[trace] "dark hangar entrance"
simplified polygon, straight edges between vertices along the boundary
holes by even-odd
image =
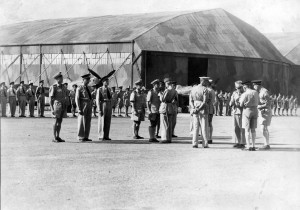
[[[195,83],[199,84],[199,77],[202,76],[207,76],[208,64],[208,58],[190,57],[188,59],[188,85],[191,85]]]

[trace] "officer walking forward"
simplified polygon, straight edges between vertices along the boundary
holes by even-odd
[[[29,82],[29,87],[27,91],[26,92],[26,96],[28,103],[28,111],[29,117],[34,117],[34,113],[35,99],[35,92],[33,88],[33,82]]]
[[[12,82],[10,83],[10,87],[7,91],[8,100],[10,108],[11,117],[15,117],[16,105],[16,100],[17,92],[15,88],[14,87],[14,82]]]
[[[37,88],[36,93],[37,102],[38,114],[39,117],[44,117],[44,113],[45,101],[45,90],[43,86],[44,84],[44,80],[41,80],[39,83],[40,86]]]
[[[203,139],[202,144],[203,148],[208,148],[208,104],[207,106],[208,98],[208,91],[206,87],[207,87],[209,77],[200,77],[200,84],[194,87],[193,88],[191,92],[190,99],[190,105],[192,110],[193,116],[193,137],[192,141],[193,145],[193,148],[198,148],[198,141],[199,127],[201,127]]]
[[[89,139],[89,138],[91,123],[92,105],[93,101],[91,93],[91,91],[88,86],[88,85],[90,81],[90,74],[86,74],[81,76],[83,80],[83,84],[81,85],[77,88],[75,98],[76,104],[78,108],[78,139],[80,142],[91,141],[93,140]]]
[[[136,139],[142,139],[144,138],[138,135],[141,121],[144,121],[145,117],[145,113],[146,103],[144,96],[141,91],[142,84],[142,80],[139,80],[135,82],[136,88],[131,94],[130,97],[130,101],[132,104],[132,113],[131,120],[133,120],[133,130],[134,134],[133,138]]]
[[[22,81],[21,80],[20,85],[17,90],[17,99],[19,106],[19,117],[25,117],[25,113],[26,101],[26,91],[24,85],[24,81]]]
[[[240,106],[243,107],[242,118],[242,128],[245,129],[245,135],[247,146],[244,150],[253,151],[255,151],[255,143],[256,133],[255,129],[257,128],[257,124],[258,112],[257,108],[259,101],[259,97],[257,91],[251,89],[251,81],[247,81],[242,83],[243,84],[244,92],[241,96],[240,99]],[[252,145],[250,148],[250,135],[251,134]]]
[[[109,87],[109,82],[108,78],[107,78],[103,80],[103,86],[98,88],[97,90],[96,97],[96,101],[98,109],[99,114],[98,119],[98,128],[99,140],[103,140],[103,141],[107,140],[111,140],[109,137],[111,121],[112,113],[112,101],[111,90]]]
[[[258,92],[259,96],[259,102],[258,107],[257,107],[259,111],[258,114],[259,123],[260,123],[263,133],[264,139],[264,146],[260,149],[268,150],[270,149],[269,140],[269,133],[268,126],[270,126],[272,117],[271,101],[269,93],[267,89],[262,86],[262,81],[260,80],[254,80],[256,81],[252,81],[254,89]]]
[[[236,90],[233,93],[231,97],[229,105],[233,108],[233,112],[234,130],[234,134],[235,142],[238,142],[232,147],[239,148],[244,148],[245,146],[245,131],[242,127],[242,115],[243,109],[240,105],[239,101],[243,91],[242,81],[237,81],[235,82],[235,86]]]
[[[60,134],[61,126],[63,118],[63,115],[66,108],[66,104],[65,100],[66,98],[67,92],[64,86],[62,85],[63,79],[61,72],[59,72],[53,77],[56,81],[56,84],[52,85],[49,90],[50,105],[51,111],[55,118],[55,121],[53,127],[53,131],[54,137],[53,142],[65,142],[64,140],[60,138]]]
[[[156,139],[155,135],[156,127],[157,126],[160,119],[159,112],[159,108],[161,101],[160,103],[159,89],[158,84],[159,86],[159,80],[157,79],[151,82],[152,86],[153,84],[153,89],[150,90],[147,95],[147,106],[149,113],[150,126],[149,127],[149,133],[150,139],[149,137],[149,142],[160,142]]]

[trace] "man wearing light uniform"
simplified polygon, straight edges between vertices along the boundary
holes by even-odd
[[[202,132],[203,139],[202,144],[203,148],[208,148],[208,103],[207,105],[209,95],[208,94],[207,86],[208,84],[208,77],[200,77],[200,84],[194,87],[193,88],[191,92],[190,102],[190,106],[192,110],[193,116],[193,138],[192,140],[193,144],[193,148],[198,148],[198,140],[199,128],[201,128]]]
[[[242,118],[242,128],[245,129],[245,135],[247,146],[244,150],[253,151],[255,151],[255,143],[256,133],[255,129],[257,128],[257,124],[258,112],[257,108],[259,101],[259,96],[257,92],[257,91],[251,89],[251,81],[247,81],[242,83],[244,88],[244,92],[241,96],[239,102],[241,107],[243,107]],[[252,144],[250,147],[250,136],[251,135]]]
[[[259,114],[258,112],[259,121],[261,125],[263,133],[264,139],[264,146],[260,149],[268,150],[270,149],[269,140],[269,133],[268,126],[270,126],[272,117],[272,113],[270,96],[268,90],[262,86],[262,81],[260,80],[255,80],[253,81],[252,81],[254,89],[259,93],[259,102],[258,106]]]

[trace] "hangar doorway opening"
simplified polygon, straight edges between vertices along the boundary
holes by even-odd
[[[192,85],[194,83],[199,83],[199,77],[202,76],[207,76],[208,64],[208,58],[190,57],[188,59],[188,85]]]

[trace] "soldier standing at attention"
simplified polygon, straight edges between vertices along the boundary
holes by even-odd
[[[179,101],[178,94],[176,90],[176,87],[177,83],[175,80],[171,85],[173,90],[175,90],[176,94],[176,96],[172,103],[173,103],[174,111],[173,119],[172,128],[172,138],[176,138],[179,137],[174,134],[174,133],[177,121],[177,117],[178,111]]]
[[[242,128],[245,129],[245,136],[247,145],[248,146],[244,148],[244,150],[249,151],[255,151],[255,143],[256,133],[255,129],[257,128],[257,124],[258,112],[257,108],[259,101],[259,96],[257,92],[257,91],[251,89],[251,81],[247,81],[242,83],[244,88],[244,92],[241,96],[239,102],[241,107],[243,107],[242,118]],[[252,147],[250,147],[250,146],[250,135],[251,133]]]
[[[222,90],[221,89],[219,95],[218,93],[219,103],[219,116],[222,116],[223,115],[223,111],[224,97]]]
[[[45,101],[45,90],[43,86],[44,82],[44,80],[41,80],[39,83],[40,86],[37,88],[36,93],[37,102],[38,114],[39,117],[44,117],[44,113]]]
[[[68,83],[66,83],[68,82],[64,83],[64,86],[66,90],[67,94],[65,102],[66,102],[66,108],[64,114],[64,118],[67,118],[68,117],[67,112],[70,105],[70,97],[69,99],[70,91],[68,89]]]
[[[121,112],[122,114],[122,109],[124,105],[123,97],[124,93],[122,89],[122,86],[119,86],[119,91],[117,95],[118,97],[117,108],[118,116],[121,117],[122,117]]]
[[[200,77],[200,84],[194,87],[193,88],[191,92],[190,103],[193,115],[193,137],[192,141],[193,145],[193,148],[198,148],[198,140],[199,128],[201,128],[202,132],[203,139],[202,144],[203,148],[208,148],[208,106],[207,104],[209,95],[208,94],[207,86],[208,84],[208,77]]]
[[[295,116],[297,116],[297,113],[298,101],[297,97],[295,97],[294,102],[294,106]]]
[[[75,113],[76,113],[76,106],[77,108],[75,98],[77,86],[78,85],[74,84],[72,86],[73,89],[71,90],[69,95],[71,103],[71,110],[73,117],[77,117]]]
[[[214,112],[215,94],[214,89],[213,91],[212,84],[213,80],[211,79],[209,79],[207,87],[208,95],[208,102],[207,100],[208,106],[208,137],[207,135],[208,140],[208,144],[212,144],[213,143],[212,139],[213,127],[212,123]]]
[[[279,92],[277,99],[277,105],[278,111],[278,115],[281,116],[280,111],[280,110],[282,106],[282,98],[280,93]]]
[[[130,104],[130,94],[129,89],[131,88],[127,87],[125,93],[123,95],[123,100],[125,108],[125,116],[128,117],[129,117],[128,112],[128,111]]]
[[[10,108],[11,117],[15,117],[16,105],[16,89],[14,87],[14,82],[12,82],[10,83],[10,87],[7,91],[8,100]]]
[[[284,110],[286,110],[286,114],[288,117],[289,103],[289,99],[287,94],[286,96],[283,103],[284,103]],[[283,116],[283,111],[282,114]]]
[[[61,126],[65,109],[66,109],[66,105],[65,103],[67,92],[65,88],[62,83],[63,81],[63,77],[61,73],[61,71],[52,77],[56,80],[56,84],[52,85],[49,90],[50,105],[51,111],[55,118],[55,121],[53,126],[53,130],[54,138],[52,141],[57,143],[60,142],[65,142],[65,140],[61,139],[59,135],[60,135]]]
[[[26,91],[24,85],[24,81],[22,81],[21,80],[20,85],[17,90],[17,99],[19,106],[19,117],[25,117],[25,113],[26,101]]]
[[[159,111],[160,113],[160,117],[162,129],[161,134],[161,139],[160,143],[172,143],[173,126],[173,122],[174,122],[173,118],[175,114],[176,111],[174,105],[174,99],[175,101],[177,96],[177,92],[172,86],[172,85],[177,83],[174,81],[170,81],[167,77],[164,81],[166,86],[166,89],[163,94],[161,98],[161,103]]]
[[[143,137],[139,136],[138,132],[139,132],[140,125],[141,121],[144,121],[145,115],[145,107],[146,109],[145,99],[141,91],[142,84],[142,80],[139,80],[135,82],[136,88],[131,94],[130,97],[130,101],[132,105],[132,115],[131,120],[135,121],[134,122],[133,125],[134,137],[132,138],[137,139],[143,139]]]
[[[33,88],[33,82],[29,82],[29,87],[27,91],[26,92],[26,96],[28,103],[28,111],[29,117],[34,117],[34,113],[35,99],[35,92]]]
[[[235,87],[236,89],[233,93],[231,97],[230,103],[229,105],[234,108],[233,109],[234,130],[235,136],[234,134],[236,144],[232,147],[237,148],[244,148],[245,146],[245,131],[242,127],[242,115],[243,109],[240,105],[239,101],[243,91],[242,81],[237,81],[235,83]]]
[[[149,142],[160,142],[156,139],[155,135],[156,127],[157,126],[160,119],[159,112],[160,101],[159,90],[159,80],[157,79],[151,82],[152,86],[153,84],[153,89],[150,90],[147,95],[147,106],[149,113],[150,126],[149,127],[149,133],[150,139],[149,137]]]
[[[269,140],[269,135],[268,126],[270,126],[272,117],[271,101],[269,93],[267,89],[262,86],[262,81],[260,80],[256,80],[252,81],[254,89],[258,92],[259,96],[259,100],[258,109],[259,110],[258,115],[259,120],[262,127],[263,134],[264,138],[264,146],[260,149],[268,150],[270,149]]]
[[[219,94],[217,90],[215,90],[215,101],[214,105],[215,115],[218,116],[219,110],[219,98],[218,94]]]
[[[91,93],[91,91],[88,86],[88,85],[90,81],[90,74],[86,74],[81,76],[83,80],[83,84],[81,85],[77,88],[75,98],[76,104],[78,108],[78,139],[80,142],[91,141],[92,141],[89,137],[91,124],[92,106],[93,101]]]
[[[103,86],[97,89],[96,97],[96,101],[98,109],[99,114],[98,117],[98,128],[99,140],[104,140],[102,141],[111,140],[109,136],[110,132],[111,121],[112,113],[112,101],[111,90],[109,87],[109,81],[106,77],[103,81]]]
[[[161,100],[163,95],[165,88],[165,83],[163,81],[159,80],[159,96]],[[160,120],[159,120],[157,125],[156,134],[156,138],[161,138],[161,136],[159,136],[160,124]]]
[[[273,99],[274,115],[275,116],[276,116],[277,106],[277,99],[276,94],[274,94]]]
[[[115,114],[115,109],[117,105],[118,99],[118,95],[115,90],[115,87],[112,87],[112,93],[111,91],[112,100],[111,98],[112,102],[111,100],[112,106],[112,116],[115,117],[116,117]]]
[[[292,112],[294,108],[294,99],[292,94],[289,100],[289,105],[290,115],[293,116],[293,113]]]
[[[7,117],[6,114],[7,98],[7,90],[5,84],[5,82],[2,82],[1,84],[0,93],[1,105],[2,113],[2,117]]]

